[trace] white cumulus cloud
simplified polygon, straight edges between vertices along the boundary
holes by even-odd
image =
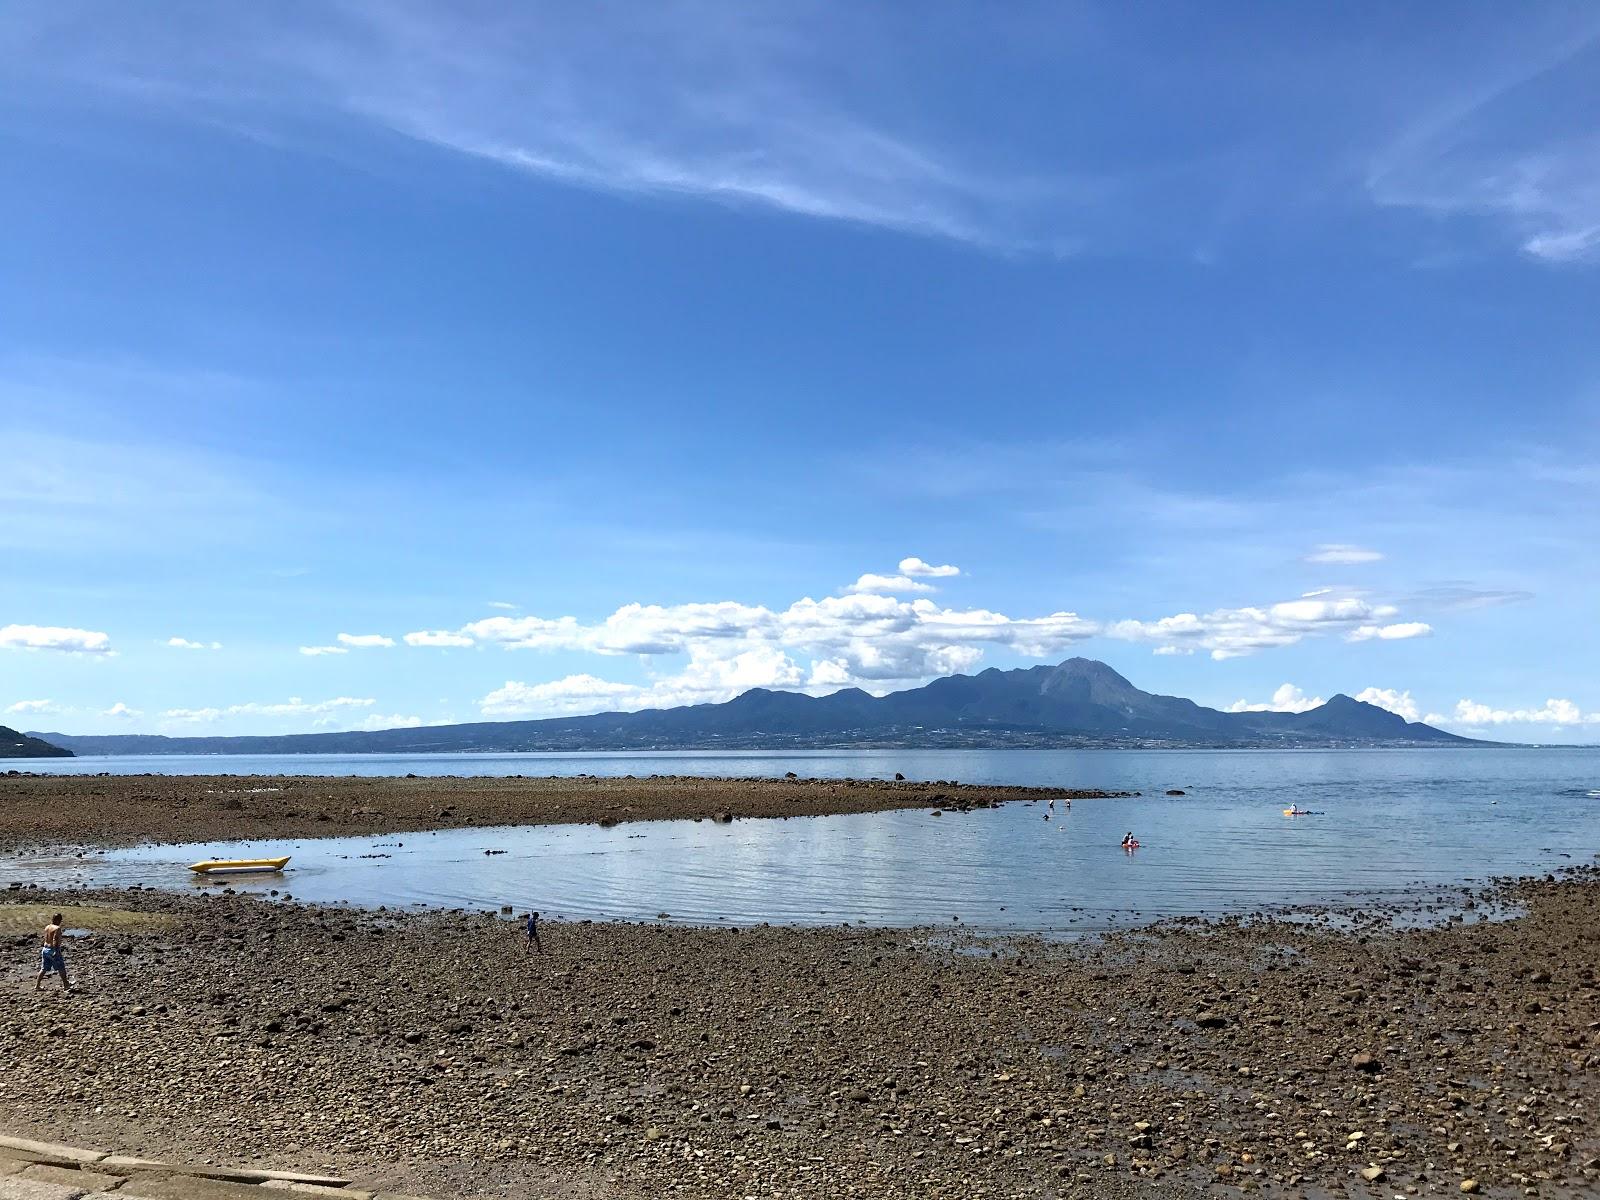
[[[319,656],[348,654],[348,650],[342,646],[324,645],[318,646],[299,646],[299,653],[304,656],[314,657]]]
[[[379,731],[389,729],[420,727],[423,723],[421,716],[395,714],[391,715],[369,714],[361,722],[358,728],[364,731]]]
[[[141,710],[134,709],[122,702],[116,702],[109,708],[103,711],[102,716],[118,719],[132,719],[143,715]]]
[[[1600,712],[1585,712],[1570,699],[1550,698],[1541,708],[1508,710],[1495,708],[1469,699],[1459,700],[1451,716],[1440,719],[1457,726],[1479,727],[1520,724],[1549,725],[1559,727],[1569,727],[1600,724]]]
[[[340,645],[353,648],[385,648],[392,647],[396,644],[393,639],[381,634],[368,634],[354,635],[340,632],[337,636],[337,640]]]
[[[1270,701],[1263,703],[1253,703],[1241,699],[1230,705],[1227,711],[1236,713],[1245,712],[1275,712],[1302,713],[1321,706],[1326,701],[1321,697],[1308,697],[1298,686],[1285,682],[1275,690]]]
[[[845,590],[852,593],[883,593],[887,594],[913,592],[918,593],[930,592],[934,590],[932,586],[912,579],[903,574],[894,576],[871,573],[865,573],[859,577],[857,581]]]
[[[16,624],[0,627],[0,648],[35,650],[50,650],[70,653],[93,654],[109,654],[114,653],[107,633],[75,628]]]
[[[580,674],[545,683],[533,684],[511,681],[487,694],[480,702],[480,709],[485,716],[554,716],[596,712],[613,705],[635,707],[632,703],[643,690],[637,685],[610,682],[588,674]]]
[[[589,674],[574,675],[548,683],[530,684],[511,680],[479,701],[485,716],[560,716],[608,710],[636,710],[723,701],[753,688],[799,690],[812,682],[807,671],[781,650],[757,646],[727,658],[702,650],[693,654],[682,671],[638,685],[608,681]]]
[[[208,643],[188,639],[178,636],[168,638],[165,644],[170,647],[191,650],[219,650],[223,647],[220,642],[213,641]]]
[[[903,576],[944,578],[962,575],[960,568],[954,565],[933,565],[915,556],[902,559],[898,565],[899,571]]]
[[[1368,687],[1355,695],[1354,699],[1381,707],[1402,717],[1410,723],[1422,720],[1421,711],[1408,689],[1404,691]]]
[[[1397,608],[1354,596],[1318,595],[1262,606],[1103,623],[1064,610],[1023,618],[988,609],[945,606],[928,597],[886,594],[869,587],[819,599],[805,597],[781,609],[729,600],[668,605],[629,603],[598,619],[530,614],[490,616],[451,630],[417,630],[403,636],[409,646],[497,646],[510,650],[584,653],[607,657],[638,656],[648,661],[678,655],[689,661],[674,674],[651,665],[648,684],[614,683],[582,672],[550,683],[512,681],[483,699],[486,713],[562,712],[611,706],[643,707],[724,699],[754,686],[821,692],[856,685],[879,693],[974,668],[991,649],[1033,659],[1054,658],[1095,635],[1150,643],[1157,654],[1181,655],[1204,651],[1221,660],[1295,643],[1309,637],[1340,635],[1387,640],[1426,633],[1428,627],[1392,622]],[[866,584],[916,582],[910,577],[868,577]],[[573,692],[578,687],[600,687],[596,693]],[[556,691],[526,691],[558,685]]]
[[[52,700],[46,699],[16,701],[5,710],[8,714],[29,714],[34,715],[52,713],[59,711]]]

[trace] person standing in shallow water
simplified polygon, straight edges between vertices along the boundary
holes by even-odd
[[[532,911],[526,921],[526,930],[525,953],[537,950],[540,954],[544,953],[538,930],[540,915],[537,911]]]
[[[35,991],[39,990],[45,978],[53,971],[59,974],[65,991],[70,994],[71,988],[68,976],[65,956],[62,946],[63,918],[60,913],[53,915],[43,932],[42,938],[40,970],[36,980]]]

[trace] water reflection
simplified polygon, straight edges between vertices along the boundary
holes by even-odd
[[[1190,797],[1078,802],[1069,812],[1029,803],[934,818],[924,811],[735,822],[637,822],[618,825],[476,828],[358,838],[225,843],[148,848],[46,862],[9,860],[0,866],[0,883],[21,880],[147,885],[196,888],[186,864],[201,859],[294,855],[283,877],[234,877],[225,884],[241,891],[289,891],[298,899],[369,906],[532,907],[563,918],[655,919],[665,911],[673,921],[817,924],[856,922],[901,926],[952,922],[980,928],[1058,931],[1137,924],[1165,915],[1208,915],[1300,905],[1392,900],[1419,886],[1438,887],[1499,875],[1539,872],[1590,860],[1600,836],[1600,807],[1583,792],[1522,782],[1517,793],[1498,780],[1456,786],[1450,797],[1391,773],[1386,779],[1297,782],[1297,802],[1327,815],[1287,819],[1281,812],[1282,779],[1270,790],[1244,784],[1210,795],[1202,784]],[[1131,827],[1143,844],[1131,855],[1117,845]]]

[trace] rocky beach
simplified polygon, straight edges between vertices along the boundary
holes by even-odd
[[[0,1062],[0,1129],[161,1157],[339,1172],[364,1186],[439,1195],[609,1198],[763,1196],[936,1197],[1590,1195],[1600,1183],[1600,1130],[1594,1108],[1600,1068],[1600,880],[1584,869],[1502,885],[1466,905],[1516,907],[1519,918],[1396,930],[1379,914],[1351,919],[1185,921],[1074,942],[904,929],[688,928],[615,922],[551,924],[541,954],[526,954],[517,925],[500,913],[360,911],[273,898],[17,886],[0,895],[0,931],[13,948],[0,1031],[13,1051]],[[420,821],[443,810],[438,781],[177,781],[141,836],[133,816],[152,779],[25,780],[3,778],[6,847],[60,839],[195,838],[240,821]],[[66,907],[77,993],[32,992],[36,924]],[[733,784],[675,780],[681,817],[698,805],[748,816],[816,788],[774,781],[738,807]],[[540,807],[488,780],[447,781],[457,819],[521,820]],[[638,781],[577,781],[570,790],[538,783],[526,794],[585,795],[589,820],[638,806]],[[928,805],[934,793],[865,785],[841,793],[851,803],[880,794]],[[61,825],[34,829],[45,811]]]

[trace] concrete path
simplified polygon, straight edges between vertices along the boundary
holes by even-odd
[[[375,1193],[350,1187],[350,1180],[328,1176],[162,1162],[117,1154],[107,1150],[76,1147],[0,1135],[0,1200],[310,1200],[317,1196],[334,1200],[423,1200],[397,1193]]]

